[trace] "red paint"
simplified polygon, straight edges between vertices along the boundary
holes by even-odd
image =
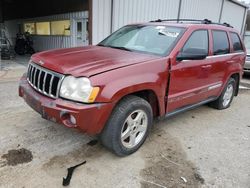
[[[119,100],[125,96],[143,90],[151,91],[155,94],[159,113],[158,115],[162,116],[184,106],[194,104],[204,100],[210,97],[216,97],[220,95],[226,82],[233,74],[237,74],[241,77],[246,54],[245,47],[243,53],[233,53],[231,38],[230,41],[230,54],[223,56],[212,56],[212,51],[213,47],[211,29],[227,30],[229,36],[229,31],[238,32],[232,28],[222,26],[205,24],[179,24],[149,23],[153,25],[168,25],[180,27],[185,27],[186,31],[167,58],[163,57],[132,52],[96,46],[90,46],[77,48],[53,50],[36,54],[32,56],[32,61],[39,64],[39,60],[43,62],[43,67],[60,73],[77,77],[89,77],[93,86],[100,86],[100,91],[94,104],[82,104],[64,100],[59,98],[54,99],[44,96],[33,90],[26,80],[25,74],[20,81],[19,95],[24,98],[26,102],[40,113],[44,118],[58,122],[67,126],[71,126],[64,117],[63,114],[72,114],[76,119],[77,123],[76,127],[89,134],[96,134],[100,133],[107,121],[113,109]],[[176,56],[194,30],[206,28],[209,32],[209,57],[203,60],[187,61],[180,62],[176,61]],[[222,86],[209,90],[207,89],[217,84]],[[169,74],[170,80],[169,90],[167,92],[168,80]],[[171,75],[169,72],[169,61],[171,65]]]

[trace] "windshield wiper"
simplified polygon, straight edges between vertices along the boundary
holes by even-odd
[[[125,47],[119,46],[106,45],[102,44],[98,44],[98,46],[108,47],[118,49],[129,51],[133,51],[130,49]]]
[[[129,51],[133,51],[130,49],[125,47],[113,46],[107,46],[112,48],[119,49]]]

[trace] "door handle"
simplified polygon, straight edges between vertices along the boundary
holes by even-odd
[[[203,65],[202,68],[204,69],[208,69],[212,67],[212,65]]]

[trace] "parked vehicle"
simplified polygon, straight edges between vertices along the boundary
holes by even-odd
[[[244,73],[246,74],[250,74],[250,32],[246,32],[246,35],[244,37],[244,41],[247,53],[246,61],[244,67]]]
[[[153,124],[153,118],[162,117],[168,117],[207,103],[214,108],[221,110],[229,107],[234,97],[238,95],[239,82],[242,76],[246,53],[244,45],[237,31],[227,24],[221,25],[213,23],[209,20],[189,22],[185,19],[182,23],[165,20],[158,20],[148,23],[128,25],[112,34],[96,46],[92,46],[55,50],[38,53],[31,57],[27,72],[21,79],[19,89],[19,95],[35,110],[44,118],[64,125],[71,128],[77,128],[88,134],[98,134],[102,144],[119,156],[129,155],[137,150],[144,142]]]
[[[11,59],[10,45],[9,45],[10,43],[4,38],[0,37],[0,49],[1,59],[3,60],[7,60]]]
[[[35,51],[33,47],[33,40],[29,32],[24,32],[26,33],[18,33],[16,36],[15,52],[19,55],[31,54],[29,55],[31,55],[35,53]]]
[[[1,56],[0,58],[3,60],[8,60],[15,57],[15,52],[14,54],[13,45],[12,47],[11,43],[6,34],[6,30],[4,26],[0,27],[0,52]]]

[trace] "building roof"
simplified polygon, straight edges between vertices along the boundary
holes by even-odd
[[[246,3],[238,1],[239,0],[227,0],[230,1],[245,8],[249,8],[249,4],[248,6]]]

